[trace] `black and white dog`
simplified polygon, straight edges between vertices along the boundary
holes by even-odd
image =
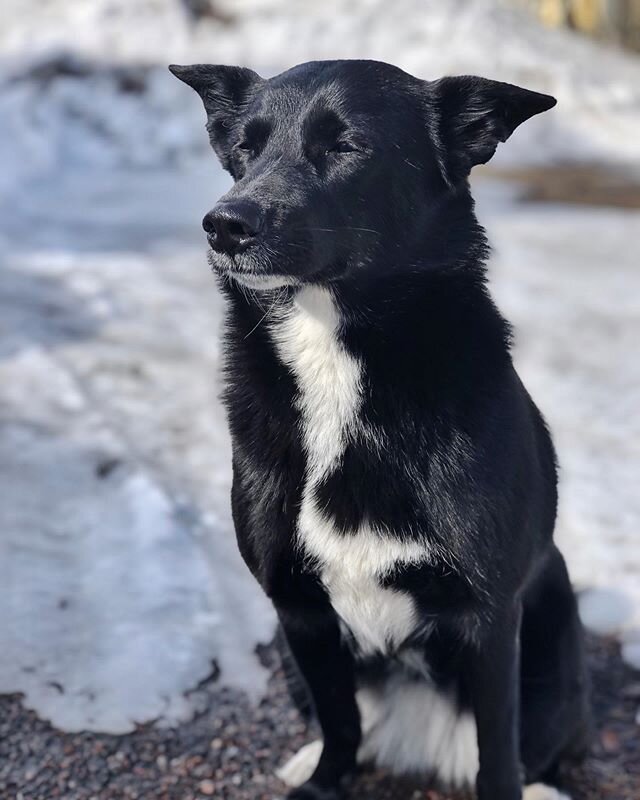
[[[447,784],[474,785],[480,800],[513,800],[526,798],[559,798],[548,785],[561,758],[581,754],[587,740],[589,716],[581,629],[565,565],[552,540],[556,508],[556,464],[552,443],[543,419],[516,374],[510,354],[510,329],[487,293],[485,265],[488,243],[475,215],[467,177],[473,166],[487,161],[520,123],[556,104],[551,96],[472,76],[422,81],[392,66],[368,60],[305,63],[267,81],[245,68],[205,65],[170,68],[203,98],[211,144],[236,183],[204,219],[212,265],[227,300],[225,400],[233,442],[233,514],[241,553],[276,608],[286,638],[312,697],[324,743],[307,749],[286,773],[309,771],[290,798],[333,800],[359,758],[401,771],[427,773]]]

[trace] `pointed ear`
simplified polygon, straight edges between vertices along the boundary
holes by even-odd
[[[486,163],[493,156],[499,142],[505,142],[518,126],[531,117],[556,106],[556,99],[548,95],[520,88],[513,85],[472,76],[445,77],[428,84],[431,99],[432,131],[436,144],[440,166],[447,183],[452,186],[467,177],[473,165]]]
[[[234,123],[245,105],[250,99],[253,93],[264,83],[264,79],[250,69],[239,67],[220,65],[198,64],[189,66],[170,65],[169,70],[178,78],[194,89],[201,96],[207,116],[207,128],[212,146],[220,158],[224,167],[228,169],[229,151],[229,138]]]

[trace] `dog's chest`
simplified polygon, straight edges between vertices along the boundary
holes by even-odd
[[[339,529],[331,515],[331,509],[319,509],[315,499],[316,486],[329,474],[339,468],[345,449],[352,438],[364,435],[362,417],[363,365],[343,347],[339,333],[340,319],[330,292],[311,287],[301,291],[292,305],[271,325],[271,333],[279,358],[291,369],[298,391],[295,402],[300,413],[302,441],[307,461],[306,477],[297,525],[297,541],[304,554],[318,570],[333,607],[364,653],[389,650],[400,646],[414,630],[417,620],[415,605],[409,594],[382,587],[381,580],[399,564],[417,563],[426,558],[425,546],[414,543],[407,543],[364,525],[357,530],[345,532]]]

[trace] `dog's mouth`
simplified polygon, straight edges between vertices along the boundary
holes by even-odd
[[[299,282],[298,280],[289,276],[275,274],[273,275],[262,275],[230,271],[226,274],[230,279],[246,287],[256,291],[270,291],[286,287],[296,286]]]
[[[266,271],[259,259],[255,257],[251,251],[246,251],[232,255],[218,252],[210,248],[208,252],[208,261],[213,271],[222,277],[254,291],[271,291],[282,288],[296,286],[300,283],[299,279],[289,275]]]

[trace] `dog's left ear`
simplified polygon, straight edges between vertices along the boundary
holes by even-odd
[[[556,99],[548,95],[528,90],[506,83],[470,76],[444,78],[427,84],[430,103],[430,125],[435,142],[440,167],[446,182],[451,186],[466,178],[473,166],[485,163],[492,157],[499,143],[507,140],[518,126],[531,117],[556,106]]]
[[[222,65],[197,64],[188,66],[170,65],[169,70],[178,78],[193,88],[201,96],[207,116],[207,128],[212,146],[218,155],[224,167],[229,169],[229,138],[235,121],[254,91],[265,82],[256,72],[246,68]]]

